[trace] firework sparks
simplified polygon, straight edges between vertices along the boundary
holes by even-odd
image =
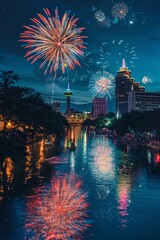
[[[142,79],[142,83],[145,84],[147,84],[152,83],[152,79],[147,76],[144,76]]]
[[[105,13],[103,11],[99,10],[95,12],[95,17],[98,22],[102,22],[105,21]]]
[[[76,179],[74,175],[59,177],[55,179],[51,186],[50,190],[46,189],[40,190],[36,191],[34,195],[30,197],[27,204],[28,216],[27,221],[25,226],[26,230],[27,237],[35,236],[36,234],[36,239],[44,239],[49,240],[56,239],[60,240],[75,239],[80,239],[79,236],[81,233],[87,229],[88,225],[86,222],[86,218],[87,216],[86,212],[88,205],[86,201],[86,193],[82,193],[82,182]]]
[[[78,80],[79,82],[79,80],[84,81],[88,80],[88,79],[92,73],[91,74],[91,69],[93,64],[93,60],[92,53],[89,51],[84,51],[83,59],[82,64],[83,64],[82,66],[84,67],[77,69],[79,70],[74,71],[70,71],[69,74],[67,73],[60,77],[59,79],[64,79],[62,80],[68,82],[69,79],[73,80],[71,81],[73,82]]]
[[[117,3],[113,6],[112,11],[112,15],[114,19],[120,20],[124,19],[127,15],[128,11],[129,11],[127,5],[125,3],[121,2],[119,3]]]
[[[134,64],[137,59],[138,59],[137,55],[135,51],[135,47],[130,45],[131,44],[127,43],[122,39],[118,41],[114,40],[113,40],[110,42],[103,42],[101,46],[100,47],[100,59],[101,69],[104,70],[105,70],[110,67],[114,68],[116,63],[116,65],[118,65],[115,69],[116,72],[118,66],[119,68],[121,65],[122,59],[126,59],[128,66],[134,68]]]
[[[33,24],[29,26],[24,26],[25,30],[24,32],[20,34],[20,41],[25,43],[25,49],[29,50],[25,56],[28,60],[32,60],[32,64],[33,63],[40,59],[42,60],[40,67],[41,68],[45,67],[45,75],[48,70],[56,72],[60,68],[64,74],[66,68],[74,70],[76,65],[80,66],[79,57],[83,56],[85,47],[83,40],[87,36],[82,36],[81,34],[85,28],[78,28],[77,25],[78,18],[75,19],[73,15],[70,19],[67,11],[63,16],[61,20],[60,20],[57,8],[55,11],[55,16],[52,17],[48,9],[44,9],[45,15],[44,17],[42,14],[37,14],[38,18],[31,19]]]
[[[93,97],[97,96],[106,97],[110,99],[111,99],[113,95],[114,83],[114,76],[111,74],[107,72],[103,71],[104,72],[99,71],[95,73],[94,73],[91,78],[89,84],[89,92]]]

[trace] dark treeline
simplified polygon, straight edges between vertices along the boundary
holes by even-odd
[[[18,86],[17,83],[20,78],[12,71],[1,71],[0,76],[0,112],[1,120],[4,124],[4,128],[0,133],[0,169],[3,169],[3,164],[7,156],[12,157],[12,159],[15,164],[20,158],[26,154],[26,149],[25,145],[27,141],[32,141],[38,139],[42,136],[46,136],[52,134],[60,135],[64,133],[64,130],[68,123],[65,117],[64,117],[59,113],[54,112],[51,106],[45,102],[41,94],[37,92],[31,88]]]
[[[109,127],[112,130],[116,131],[118,134],[123,135],[128,132],[151,132],[156,130],[157,133],[160,133],[160,109],[158,109],[153,111],[149,111],[143,112],[133,111],[124,115],[119,119],[114,119],[112,123]]]
[[[95,129],[102,129],[105,127],[113,131],[120,135],[124,135],[125,133],[134,132],[151,132],[156,131],[159,135],[160,131],[160,109],[156,109],[158,110],[143,112],[133,111],[129,113],[125,114],[120,118],[118,119],[116,118],[114,113],[110,113],[105,116],[100,116],[96,119],[92,120],[87,119],[83,124],[83,126],[93,126],[97,128]]]
[[[64,127],[68,125],[67,121],[61,114],[54,112],[51,106],[45,102],[40,93],[36,92],[34,89],[26,87],[21,87],[16,85],[17,81],[19,80],[19,76],[12,71],[1,71],[0,78],[0,114],[2,116],[4,123],[4,130],[6,130],[7,124],[9,121],[13,123],[16,130],[20,127],[27,131],[27,128],[31,128],[35,131],[43,130],[46,134],[51,134],[53,133],[60,134],[64,131]]]

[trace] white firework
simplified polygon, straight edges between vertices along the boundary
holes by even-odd
[[[124,19],[127,15],[129,10],[127,4],[123,2],[119,2],[121,3],[117,3],[113,6],[112,10],[112,14],[113,18],[120,20]]]
[[[144,76],[142,79],[142,83],[145,84],[152,83],[152,79],[147,76]]]
[[[94,73],[90,79],[88,87],[89,88],[89,92],[92,97],[106,97],[110,99],[113,97],[114,91],[114,79],[115,79],[113,75],[108,72],[102,71],[104,72],[99,71],[95,73]]]
[[[95,12],[95,17],[98,22],[102,22],[105,21],[105,17],[106,19],[105,14],[103,11],[99,10]]]

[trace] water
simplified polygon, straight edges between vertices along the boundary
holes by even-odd
[[[87,136],[86,132],[80,130],[80,127],[72,127],[65,140],[61,141],[61,145],[44,147],[42,143],[36,143],[28,147],[28,155],[25,163],[21,162],[15,172],[12,165],[11,159],[7,159],[7,174],[5,188],[2,184],[2,175],[0,175],[0,239],[6,240],[37,239],[43,239],[45,238],[28,237],[25,238],[27,230],[26,223],[30,215],[32,218],[33,213],[29,211],[27,204],[31,196],[36,200],[36,192],[40,189],[43,194],[43,189],[50,189],[51,183],[55,175],[74,174],[83,181],[83,191],[87,192],[87,200],[89,204],[87,222],[91,225],[85,232],[81,234],[81,239],[102,240],[144,240],[152,238],[156,240],[160,239],[160,230],[159,226],[160,220],[160,154],[156,152],[152,152],[145,149],[132,146],[122,146],[115,142],[107,139],[105,136],[91,137]],[[67,148],[68,142],[70,138],[75,139],[76,146],[76,150],[70,152]],[[77,236],[69,239],[79,239]],[[5,196],[3,193],[4,189],[6,193]],[[45,161],[46,157],[49,160]]]

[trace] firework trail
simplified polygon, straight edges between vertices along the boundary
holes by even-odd
[[[99,71],[95,73],[94,73],[91,78],[89,82],[88,89],[89,87],[89,92],[92,97],[106,97],[110,99],[112,98],[114,91],[114,76],[108,72],[102,71],[104,72]]]
[[[49,69],[50,73],[52,73],[52,71],[57,72],[58,69],[61,69],[63,74],[67,68],[74,70],[76,65],[80,66],[79,57],[83,56],[85,47],[83,40],[87,36],[82,36],[81,34],[85,28],[78,28],[77,25],[78,18],[74,18],[73,15],[70,19],[68,11],[63,15],[62,19],[59,18],[58,9],[55,10],[55,15],[52,17],[48,9],[44,9],[45,15],[37,14],[38,18],[31,18],[32,25],[28,26],[24,26],[25,30],[24,32],[20,34],[20,41],[24,43],[25,49],[28,50],[25,57],[33,63],[40,59],[42,60],[40,67],[41,68],[45,67],[45,75]]]
[[[35,240],[42,239],[49,240],[56,239],[60,240],[75,239],[81,239],[80,234],[87,229],[88,225],[86,222],[87,213],[86,213],[88,206],[86,199],[87,197],[86,193],[82,193],[82,182],[76,179],[74,175],[68,176],[60,176],[53,180],[50,190],[46,189],[41,189],[36,191],[33,196],[29,197],[27,205],[27,211],[28,215],[25,226],[26,232],[26,239],[32,239],[31,236],[36,236]]]

